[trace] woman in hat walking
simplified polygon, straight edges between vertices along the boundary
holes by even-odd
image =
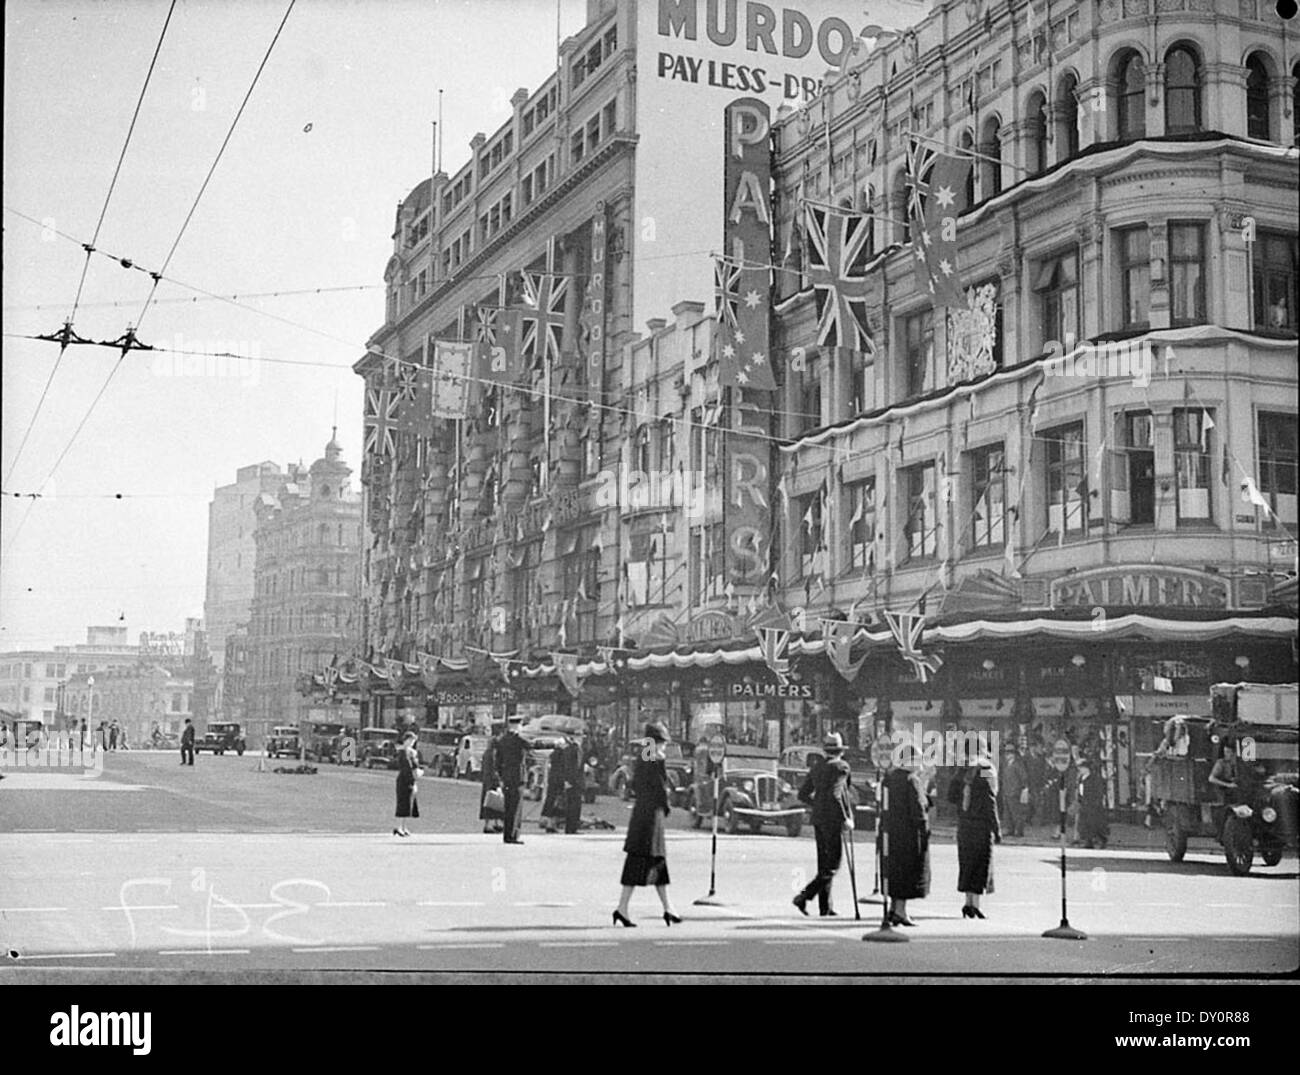
[[[930,832],[928,813],[930,801],[917,775],[909,769],[913,759],[902,757],[887,771],[881,784],[886,803],[880,828],[881,836],[888,839],[886,876],[891,907],[889,917],[892,925],[912,926],[916,924],[907,914],[907,900],[926,898],[930,884],[929,842]]]
[[[958,890],[965,894],[966,900],[961,912],[965,918],[986,918],[979,906],[980,895],[993,892],[992,844],[1001,842],[1000,822],[997,807],[997,776],[993,760],[981,755],[977,765],[966,768],[949,787],[948,800],[958,807],[957,844],[959,864]]]
[[[480,805],[479,817],[484,823],[483,830],[484,834],[498,834],[503,831],[505,814],[503,808],[504,800],[496,767],[495,739],[489,739],[482,758]],[[493,799],[493,805],[489,805],[489,794]],[[496,806],[498,802],[503,805],[501,809]]]
[[[800,801],[811,807],[817,855],[817,876],[791,901],[802,914],[807,915],[806,905],[814,896],[818,896],[820,916],[835,916],[831,898],[833,879],[841,864],[844,838],[854,827],[854,811],[849,792],[851,777],[849,766],[843,759],[843,741],[839,733],[830,733],[823,742],[824,759],[810,769],[798,793]]]
[[[613,924],[629,927],[636,925],[628,915],[631,896],[635,887],[653,885],[662,905],[665,924],[670,926],[683,920],[673,911],[668,895],[669,875],[666,859],[664,819],[669,813],[669,784],[665,764],[665,746],[669,739],[666,727],[660,723],[649,723],[644,728],[645,741],[641,757],[634,764],[631,785],[635,800],[624,845],[626,856],[621,878],[622,892],[618,908],[613,913]]]
[[[408,731],[402,738],[395,752],[397,763],[396,794],[396,810],[395,815],[397,826],[393,830],[393,835],[404,837],[411,836],[405,825],[406,818],[419,817],[416,778],[423,773],[418,766],[418,756],[414,748],[417,737],[416,732]]]

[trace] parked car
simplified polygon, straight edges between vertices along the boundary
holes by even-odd
[[[462,733],[455,729],[424,728],[419,731],[417,747],[421,766],[425,768],[434,776],[451,777],[457,774],[457,754],[459,745],[462,739]]]
[[[869,753],[847,748],[842,756],[849,766],[851,774],[850,793],[855,809],[855,825],[861,831],[874,831],[878,811],[877,771]],[[781,754],[777,770],[778,776],[798,791],[807,775],[810,761],[824,759],[825,755],[821,747],[815,743],[787,747]]]
[[[475,779],[481,777],[484,753],[490,740],[490,736],[477,734],[467,734],[460,737],[455,756],[455,774],[458,778]]]
[[[687,799],[687,794],[693,778],[694,764],[693,756],[685,753],[681,744],[676,742],[665,743],[665,766],[670,785],[670,805],[685,806]],[[612,792],[625,800],[632,798],[631,781],[634,762],[640,758],[645,742],[639,739],[630,742],[619,765],[611,776],[609,785]]]
[[[397,767],[396,750],[400,733],[396,729],[377,728],[365,728],[360,731],[357,747],[355,766],[371,769],[377,766],[393,770]]]
[[[805,818],[805,808],[797,799],[797,789],[777,775],[777,754],[756,748],[730,747],[719,776],[718,815],[728,833],[737,834],[743,824],[758,834],[766,824],[780,825],[792,838],[800,835]],[[688,791],[687,807],[692,814],[693,825],[698,828],[712,816],[707,798],[697,798],[697,788],[693,784]],[[705,793],[711,799],[712,789],[710,781]]]
[[[341,723],[327,722],[314,722],[307,725],[305,756],[307,760],[331,761],[337,764],[356,764],[355,743],[357,736],[356,729]],[[342,743],[343,739],[351,739],[353,743],[352,757],[342,757]]]
[[[274,726],[271,733],[266,742],[266,756],[271,758],[286,757],[298,757],[300,753],[301,740],[298,726],[293,725]]]
[[[246,748],[246,742],[239,724],[232,722],[209,722],[203,737],[196,742],[195,747],[196,753],[206,750],[219,755],[231,750],[242,756]]]

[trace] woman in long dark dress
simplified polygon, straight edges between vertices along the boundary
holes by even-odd
[[[881,838],[888,838],[886,875],[890,905],[890,922],[895,925],[910,926],[916,925],[907,914],[907,900],[926,898],[930,884],[928,798],[919,778],[907,768],[895,766],[885,774],[882,784],[882,795],[887,796],[881,827]]]
[[[541,815],[543,819],[543,832],[557,832],[557,822],[564,822],[566,810],[565,791],[567,758],[564,752],[565,747],[557,747],[551,751],[547,764],[545,792]]]
[[[990,758],[983,757],[976,766],[968,767],[949,787],[948,800],[958,807],[957,846],[959,865],[958,890],[965,894],[966,900],[962,910],[963,918],[986,918],[979,906],[979,895],[994,892],[992,861],[992,844],[1001,841],[1000,821],[997,808],[997,773]]]
[[[669,785],[665,764],[665,745],[669,738],[666,726],[652,722],[644,728],[645,744],[642,755],[634,765],[631,784],[635,799],[624,845],[626,856],[621,878],[622,892],[618,908],[613,914],[613,922],[628,927],[636,926],[628,916],[630,900],[635,887],[653,885],[662,905],[665,923],[669,925],[683,921],[673,910],[668,895],[669,875],[666,859],[664,819],[669,813]]]
[[[503,832],[504,816],[503,811],[489,808],[486,801],[489,790],[499,789],[500,783],[496,769],[496,739],[489,739],[482,758],[480,806],[479,819],[484,822],[483,833],[499,833]]]
[[[411,835],[405,825],[406,818],[419,817],[416,779],[422,772],[418,766],[418,758],[414,746],[417,737],[414,732],[407,732],[402,738],[394,753],[398,764],[396,783],[396,818],[397,824],[392,833],[403,838]]]

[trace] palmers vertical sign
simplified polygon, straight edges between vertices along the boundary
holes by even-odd
[[[782,5],[745,0],[636,0],[629,17],[635,19],[636,67],[635,223],[633,229],[633,323],[666,315],[679,300],[705,301],[711,290],[712,265],[701,250],[721,249],[722,209],[710,194],[722,186],[722,162],[714,149],[721,137],[722,105],[742,94],[763,100],[774,112],[784,104],[799,107],[818,91],[828,71],[841,68],[869,22],[897,30],[921,20],[929,6],[916,0],[872,0],[867,14],[860,0],[800,0]]]
[[[743,266],[737,296],[737,326],[744,325],[743,353],[770,355],[770,271],[771,227],[770,194],[771,181],[770,108],[758,98],[742,98],[726,106],[724,117],[724,252],[733,264]],[[770,481],[767,393],[755,393],[738,386],[732,390],[723,440],[725,573],[728,584],[739,588],[760,586],[767,576],[771,528]],[[720,346],[730,346],[739,335],[719,329],[714,335]],[[738,354],[729,361],[740,362]]]

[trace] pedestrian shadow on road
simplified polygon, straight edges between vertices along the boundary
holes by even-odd
[[[1098,854],[1094,852],[1085,857],[1073,857],[1067,860],[1067,871],[1071,873],[1091,873],[1099,868],[1108,872],[1225,877],[1232,876],[1223,858],[1186,859],[1181,862],[1146,858],[1134,858],[1117,855]],[[1300,873],[1294,869],[1294,861],[1279,867],[1267,867],[1257,864],[1248,875],[1250,879],[1289,881],[1300,879]],[[1040,859],[1043,864],[1059,869],[1059,855]]]

